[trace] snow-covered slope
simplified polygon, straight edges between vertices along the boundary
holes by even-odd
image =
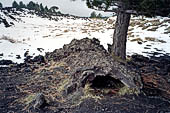
[[[135,16],[133,19],[132,17],[131,23],[129,29],[128,36],[127,49],[127,53],[130,54],[136,53],[146,55],[144,56],[149,56],[153,54],[153,53],[157,56],[159,56],[165,54],[170,54],[170,18],[164,17],[146,18],[142,19],[141,17],[136,18]]]
[[[12,26],[8,27],[4,27],[4,25],[1,21],[0,28],[0,59],[8,59],[20,63],[24,61],[24,53],[29,50],[29,55],[34,56],[39,55],[39,54],[43,55],[47,52],[51,52],[55,49],[63,47],[64,44],[68,44],[72,39],[81,39],[86,37],[91,38],[98,38],[107,50],[107,43],[112,44],[112,38],[114,30],[114,23],[116,18],[112,17],[106,20],[102,19],[87,19],[71,17],[53,16],[52,15],[51,20],[48,18],[43,18],[38,16],[34,14],[30,14],[27,10],[22,11],[24,12],[14,11],[9,13],[4,13],[4,11],[0,11],[0,17],[7,20],[7,21]],[[130,55],[136,53],[142,54],[147,56],[151,53],[159,51],[159,53],[169,53],[170,35],[170,19],[166,18],[156,17],[158,18],[148,18],[142,19],[133,17],[129,29],[127,47],[127,54]],[[11,18],[12,15],[15,19]],[[20,60],[19,55],[21,58]]]

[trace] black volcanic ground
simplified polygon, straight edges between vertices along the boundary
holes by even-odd
[[[131,56],[128,62],[118,62],[106,51],[97,39],[83,39],[81,40],[73,40],[70,44],[66,45],[61,49],[56,50],[52,53],[48,53],[44,56],[38,56],[33,59],[27,58],[23,64],[11,64],[6,67],[0,67],[0,112],[3,113],[70,113],[166,113],[170,112],[170,58],[169,56],[147,58],[139,55],[135,55]],[[124,79],[126,78],[126,83],[134,82],[136,86],[140,89],[140,93],[136,93],[130,92],[123,95],[119,95],[120,89],[125,86],[120,81],[119,74]],[[122,76],[122,73],[129,75],[136,80],[133,81],[127,80],[126,76]],[[45,101],[37,100],[37,94],[42,94]],[[37,108],[36,102],[41,101],[44,103]],[[143,86],[141,90],[141,84]],[[102,82],[101,84],[97,82]]]

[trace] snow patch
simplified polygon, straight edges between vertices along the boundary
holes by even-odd
[[[80,39],[88,37],[89,38],[96,38],[100,40],[102,45],[107,49],[107,44],[112,44],[112,40],[114,29],[114,24],[117,17],[112,17],[106,20],[102,19],[87,19],[71,17],[53,16],[51,20],[46,18],[42,18],[36,15],[30,14],[26,10],[22,13],[18,12],[21,15],[14,15],[13,13],[9,13],[16,18],[21,21],[16,21],[12,20],[0,10],[0,17],[8,20],[6,21],[11,21],[15,24],[13,26],[6,28],[0,23],[0,53],[5,54],[2,56],[0,56],[0,60],[5,59],[11,60],[15,62],[20,63],[24,61],[24,53],[29,50],[29,55],[35,56],[40,54],[41,55],[45,55],[46,52],[51,52],[56,49],[62,48],[64,44],[68,44],[74,39]],[[145,56],[149,56],[148,52],[149,53],[157,52],[159,49],[159,52],[164,54],[169,53],[170,48],[169,43],[170,45],[170,33],[165,33],[166,29],[170,26],[170,22],[163,22],[169,18],[158,17],[154,18],[145,18],[142,21],[141,17],[132,17],[132,21],[140,24],[140,25],[135,24],[135,26],[130,26],[131,32],[128,36],[127,47],[127,55],[131,55],[135,53],[141,54]],[[157,26],[158,28],[154,31],[149,31],[147,27],[147,30],[142,28],[147,24],[152,24],[152,20],[160,20],[161,24]],[[139,37],[142,41],[140,45],[138,41],[130,41]],[[159,41],[146,40],[147,37],[154,38]],[[21,60],[16,58],[17,54],[21,56]],[[113,25],[108,23],[113,19]],[[141,23],[145,23],[143,27],[140,28]],[[15,40],[15,43],[11,43],[9,40]],[[43,48],[43,51],[40,51],[36,48]],[[7,40],[3,39],[4,36],[9,38]]]

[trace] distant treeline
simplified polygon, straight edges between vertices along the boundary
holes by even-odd
[[[3,5],[0,1],[0,8],[3,8]]]
[[[103,17],[101,13],[98,14],[98,16],[94,10],[90,15],[90,18],[106,18],[104,17]]]
[[[43,13],[61,13],[57,10],[60,9],[56,6],[53,6],[49,8],[47,6],[43,6],[42,3],[38,4],[40,3],[36,3],[32,1],[31,0],[28,4],[24,4],[21,0],[18,4],[15,0],[14,2],[13,0],[12,7],[17,9],[18,10],[22,9],[23,8],[27,9],[32,10]],[[1,2],[0,4],[0,8],[3,8],[3,4]]]

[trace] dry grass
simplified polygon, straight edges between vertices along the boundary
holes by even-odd
[[[64,34],[65,33],[69,32],[69,30],[64,30]]]
[[[163,24],[159,27],[167,27],[169,25],[165,24]]]
[[[132,28],[128,29],[128,31],[133,31],[134,29],[135,28]]]
[[[102,98],[100,97],[102,96],[99,96],[95,95],[94,90],[94,89],[90,87],[90,84],[86,84],[83,90],[84,95],[81,97],[81,101],[82,100],[89,98],[95,99],[96,101]]]
[[[115,22],[116,21],[112,19],[108,19],[107,22],[109,24],[114,24]]]
[[[113,27],[107,27],[108,31],[110,29],[115,29],[115,28],[114,24]]]
[[[82,31],[82,33],[87,33],[87,30],[83,30],[85,31]]]
[[[128,35],[130,38],[134,32],[130,32],[129,30]]]
[[[157,39],[152,37],[145,37],[145,40],[153,42],[154,42],[167,43],[166,41]]]
[[[155,42],[156,40],[156,38],[150,37],[145,37],[145,40]]]
[[[67,67],[67,64],[61,61],[62,62],[55,62],[51,61],[53,62],[49,62],[50,66],[42,66],[35,70],[34,71],[34,72],[39,73],[44,70],[44,69],[49,71],[52,72],[54,68],[59,67]]]
[[[147,25],[143,24],[142,26],[142,24],[138,27],[142,27],[142,30],[144,30],[150,27],[150,25]]]
[[[147,22],[151,23],[151,26],[158,26],[162,24],[160,21],[161,20],[151,20]]]
[[[22,43],[22,42],[11,38],[7,36],[3,35],[0,39],[1,40],[5,40],[10,42],[11,43]]]
[[[136,38],[129,41],[134,42],[138,41],[136,42],[142,42],[144,41],[140,38]]]
[[[62,81],[60,81],[60,83],[56,86],[58,87],[57,91],[59,92],[63,92],[66,88],[66,87],[70,82],[71,84],[71,79],[70,78],[66,78]]]
[[[135,36],[136,35],[131,35],[128,37],[134,38]]]
[[[31,94],[29,95],[23,99],[22,103],[28,105],[34,100],[35,100],[36,95],[35,94]]]
[[[64,35],[62,34],[56,34],[56,37]]]
[[[132,89],[126,86],[125,86],[121,88],[120,89],[118,93],[119,96],[128,95],[135,94],[137,95],[141,92],[139,90],[134,88],[134,90],[132,87]]]
[[[168,43],[166,41],[162,40],[157,40],[161,43]]]
[[[123,85],[119,86],[118,84],[117,88],[119,89],[106,88],[100,89],[94,89],[90,87],[90,84],[86,84],[85,88],[83,89],[84,97],[83,95],[81,99],[91,98],[96,100],[97,101],[101,99],[103,99],[101,98],[105,96],[103,95],[114,95],[112,96],[117,95],[121,96],[125,95],[129,95],[134,94],[138,95],[140,92],[138,89],[134,88],[130,88],[126,86],[121,86]]]
[[[52,35],[45,35],[47,36],[43,36],[43,38],[47,38],[51,36]]]
[[[25,97],[19,99],[18,101],[23,104],[24,103],[29,104],[34,98],[35,94],[39,93],[39,92],[43,93],[47,100],[47,101],[51,102],[52,101],[56,101],[62,103],[66,101],[66,100],[63,96],[63,92],[66,88],[65,87],[71,80],[68,75],[62,75],[61,77],[61,73],[60,71],[56,71],[54,74],[54,68],[59,67],[66,66],[66,64],[62,62],[54,62],[50,64],[51,65],[47,67],[47,66],[40,67],[34,71],[35,75],[34,75],[28,80],[26,85],[18,86],[18,89],[26,95]],[[53,72],[52,75],[48,75],[48,76],[41,75],[41,73],[43,70],[47,70],[49,72]]]
[[[148,31],[155,31],[160,27],[156,26],[155,27],[149,28]]]
[[[135,27],[136,25],[136,21],[131,21],[130,24],[131,27]]]
[[[167,31],[163,33],[167,34],[170,33],[170,27],[169,27],[165,29]]]
[[[170,19],[166,19],[161,23],[170,23]]]

